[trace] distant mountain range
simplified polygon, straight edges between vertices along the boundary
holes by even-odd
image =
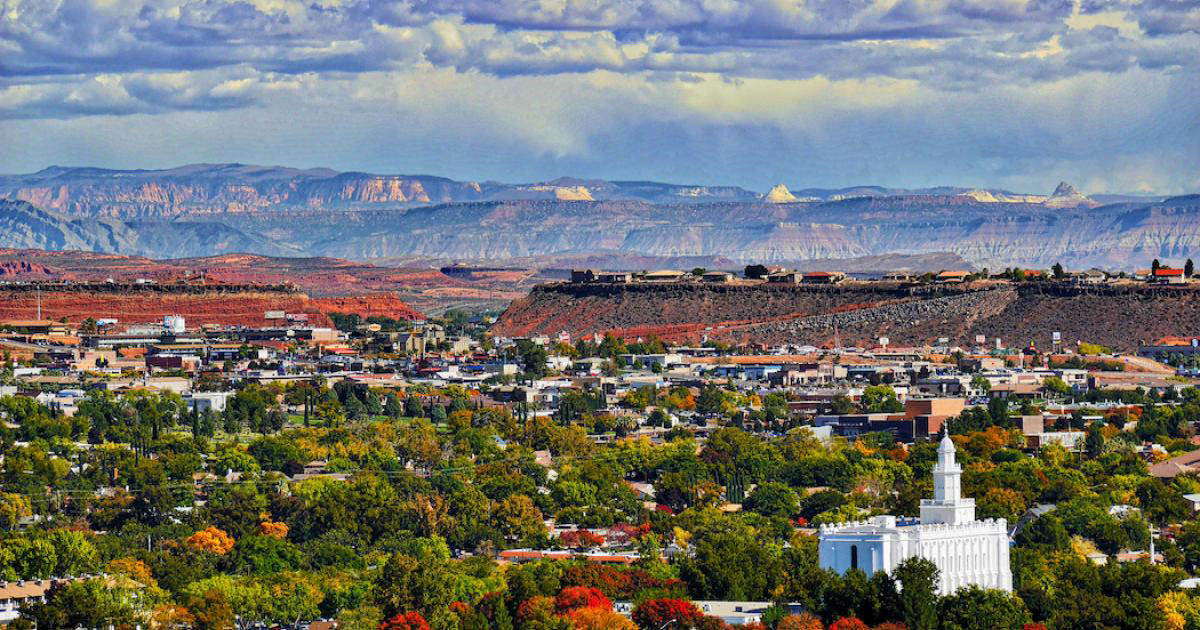
[[[463,182],[435,176],[387,175],[231,164],[199,164],[164,170],[117,170],[53,167],[29,175],[0,175],[0,238],[7,246],[110,252],[163,258],[243,252],[282,256],[334,256],[352,259],[421,257],[470,260],[494,260],[546,256],[584,256],[592,252],[618,252],[651,257],[720,257],[736,264],[951,252],[978,266],[1048,266],[1058,261],[1071,266],[1145,267],[1153,257],[1171,261],[1200,255],[1200,196],[1153,198],[1082,195],[1065,182],[1049,195],[950,187],[909,190],[867,186],[833,189],[775,187],[764,194],[737,187],[565,178],[536,183]]]

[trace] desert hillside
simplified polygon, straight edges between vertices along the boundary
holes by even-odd
[[[1048,343],[1053,332],[1061,332],[1064,342],[1087,341],[1133,351],[1139,342],[1200,330],[1200,290],[1193,288],[1144,287],[1134,285],[1084,288],[1034,282],[1018,284],[983,283],[967,286],[904,287],[896,284],[870,283],[825,287],[770,285],[547,285],[536,288],[528,297],[515,301],[501,317],[494,330],[498,335],[552,335],[564,330],[576,338],[591,334],[615,334],[628,338],[656,336],[679,341],[707,338],[766,343],[827,345],[838,335],[843,345],[870,345],[883,335],[896,345],[932,343],[944,336],[956,343],[971,343],[977,334],[1000,339],[1013,346]]]

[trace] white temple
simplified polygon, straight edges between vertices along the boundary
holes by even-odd
[[[899,519],[893,516],[880,516],[864,521],[821,526],[819,537],[819,565],[840,573],[857,568],[870,575],[877,571],[890,572],[908,557],[919,556],[934,562],[939,569],[939,592],[944,595],[971,584],[986,588],[1012,590],[1007,524],[1004,519],[975,520],[975,500],[961,497],[961,468],[955,461],[955,446],[948,435],[939,444],[937,465],[934,469],[934,498],[921,501],[920,519]]]

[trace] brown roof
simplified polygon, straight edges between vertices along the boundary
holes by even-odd
[[[1195,466],[1200,462],[1200,450],[1195,450],[1153,465],[1149,468],[1151,476],[1162,478],[1172,478],[1178,475],[1193,471]]]

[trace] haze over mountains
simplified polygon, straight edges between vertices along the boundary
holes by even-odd
[[[783,183],[764,193],[733,187],[567,178],[527,184],[461,182],[441,177],[390,175],[225,164],[199,165],[163,170],[116,170],[52,167],[33,174],[0,176],[0,238],[10,247],[74,249],[160,257],[202,256],[230,252],[365,259],[417,257],[490,260],[612,252],[658,257],[720,257],[735,262],[789,262],[952,251],[976,266],[1048,266],[1058,261],[1071,266],[1135,267],[1155,257],[1170,260],[1200,256],[1200,194],[1166,199],[1108,196],[1086,197],[1064,182],[1052,194],[946,187],[906,190],[866,186],[841,189],[790,188]]]

